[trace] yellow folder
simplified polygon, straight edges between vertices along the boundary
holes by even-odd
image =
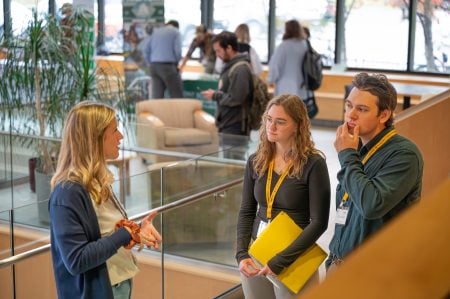
[[[302,229],[284,212],[280,212],[268,225],[265,229],[252,244],[249,249],[249,254],[261,264],[266,265],[271,258],[286,248],[302,233]],[[277,277],[291,292],[297,293],[322,263],[328,255],[319,245],[315,244],[302,254],[288,267],[281,272]]]

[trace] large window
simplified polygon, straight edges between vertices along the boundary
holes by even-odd
[[[4,20],[3,22],[4,18],[3,7],[3,3],[4,2],[0,1],[0,40],[2,39],[4,31]]]
[[[244,1],[240,0],[223,0],[214,2],[214,17],[213,28],[216,33],[226,30],[234,32],[235,28],[242,23],[246,23],[249,27],[251,40],[250,42],[251,46],[255,48],[262,62],[268,60],[268,23],[269,1],[265,0]]]
[[[275,33],[275,45],[277,46],[281,43],[284,32],[284,28],[285,22],[294,19],[300,22],[303,27],[308,27],[311,35],[310,40],[312,45],[323,57],[323,61],[325,65],[332,65],[334,61],[335,29],[335,1],[319,0],[312,1],[308,0],[286,0],[282,1],[276,1]]]
[[[195,27],[201,24],[201,9],[199,0],[164,0],[164,5],[165,9],[164,13],[165,21],[173,19],[178,21],[180,26],[180,31],[182,38],[182,52],[184,56],[188,49],[191,42],[195,36]],[[193,57],[198,57],[198,53],[194,53]]]
[[[216,33],[223,30],[234,31],[238,24],[246,23],[250,26],[251,44],[256,50],[263,62],[269,61],[273,48],[280,44],[285,22],[291,19],[296,19],[309,28],[311,33],[311,42],[314,48],[324,56],[324,65],[332,67],[336,60],[349,68],[370,70],[420,72],[446,74],[450,73],[449,59],[450,51],[450,0],[444,0],[313,0],[255,0],[251,1],[233,0],[164,0],[164,20],[175,19],[179,21],[183,42],[184,55],[195,34],[195,27],[203,22]],[[106,47],[109,52],[123,52],[123,0],[105,0],[104,38]],[[1,0],[0,8],[7,1],[11,1],[12,28],[17,32],[21,31],[32,17],[32,9],[36,9],[40,15],[47,13],[50,0]],[[74,0],[54,0],[56,11],[65,3]],[[147,0],[134,0],[138,3],[148,3]],[[273,16],[273,24],[269,24],[269,16]],[[1,8],[0,17],[4,16]],[[413,12],[410,16],[411,5]]]
[[[346,1],[345,14],[345,28],[343,57],[348,67],[359,68],[394,70],[403,71],[408,69],[408,45],[410,21],[409,10],[409,1],[385,0],[360,0],[358,1]],[[411,63],[412,67],[411,71],[449,73],[447,58],[450,51],[450,33],[449,2],[438,0],[422,0],[416,2],[417,6],[415,15],[416,21],[414,28],[415,34],[411,45],[414,50]]]
[[[40,16],[47,14],[48,10],[48,1],[42,0],[24,0],[20,1],[12,0],[10,8],[11,8],[12,29],[14,33],[18,33],[23,31],[26,27],[28,23],[32,18],[34,9],[38,14]],[[3,15],[3,9],[2,12]]]
[[[123,15],[122,0],[104,0],[105,4],[105,9],[104,38],[104,43],[105,51],[112,53],[119,53],[123,52]]]
[[[56,11],[60,11],[61,7],[62,8],[64,4],[69,3],[67,4],[71,4],[74,2],[71,0],[55,0],[55,3]]]
[[[414,70],[421,71],[443,73],[450,74],[450,65],[448,60],[450,53],[450,1],[438,0],[426,0],[417,2],[415,42],[414,62],[413,63]],[[404,11],[404,3],[402,8]]]
[[[346,5],[345,9],[347,17],[345,20],[344,51],[344,59],[348,67],[402,70],[406,69],[407,64],[408,34],[408,30],[407,7],[406,12],[398,7],[391,5],[385,1],[372,1],[358,1],[352,6]]]

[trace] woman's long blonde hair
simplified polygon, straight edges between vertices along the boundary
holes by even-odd
[[[248,25],[244,23],[240,24],[236,27],[235,32],[238,42],[242,43],[246,43],[249,44],[250,42],[250,33]]]
[[[95,102],[86,101],[78,104],[72,108],[67,117],[65,123],[61,148],[58,161],[56,172],[51,181],[51,187],[52,189],[59,183],[70,181],[79,183],[88,191],[94,201],[99,204],[111,196],[110,186],[113,181],[113,176],[107,167],[103,148],[105,131],[115,117],[115,110],[111,107],[107,105]]]
[[[274,98],[269,102],[263,115],[260,131],[260,141],[255,155],[253,159],[253,168],[260,179],[268,169],[270,161],[275,158],[276,143],[271,142],[267,139],[266,122],[268,110],[275,105],[283,107],[285,111],[293,120],[297,127],[296,134],[292,137],[291,149],[285,154],[285,159],[291,159],[293,163],[288,176],[300,178],[305,164],[307,163],[308,157],[312,154],[320,153],[323,157],[323,153],[316,149],[311,136],[310,127],[310,121],[308,117],[306,108],[302,101],[298,96],[289,94],[283,94]]]

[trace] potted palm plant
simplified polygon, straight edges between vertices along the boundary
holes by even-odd
[[[39,18],[36,12],[24,32],[18,34],[6,33],[1,45],[6,51],[6,57],[2,66],[2,80],[0,80],[0,109],[3,115],[2,119],[10,122],[2,127],[6,127],[14,133],[38,136],[36,142],[25,141],[27,145],[36,151],[36,175],[43,174],[48,178],[41,184],[36,181],[36,192],[40,201],[48,198],[49,190],[49,179],[54,171],[60,143],[48,139],[61,137],[63,122],[67,113],[77,102],[89,99],[99,101],[105,101],[113,105],[126,102],[121,100],[124,96],[122,80],[119,75],[108,72],[109,76],[94,67],[94,52],[93,15],[84,9],[73,10],[69,17],[69,21],[62,24],[52,16]],[[38,192],[39,187],[44,187],[44,193]]]

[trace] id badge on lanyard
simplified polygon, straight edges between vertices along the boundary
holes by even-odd
[[[347,203],[349,197],[348,193],[344,193],[343,197],[337,210],[336,209],[336,214],[335,223],[339,225],[343,225],[343,227],[346,223],[347,218],[348,214],[349,208],[346,204],[346,201]]]
[[[344,226],[346,223],[347,218],[348,214],[348,207],[344,207],[342,206],[338,208],[336,212],[336,217],[335,222],[336,224]]]
[[[266,222],[262,220],[259,223],[257,234],[257,237],[261,236],[260,235],[266,228],[270,222],[271,221]]]

